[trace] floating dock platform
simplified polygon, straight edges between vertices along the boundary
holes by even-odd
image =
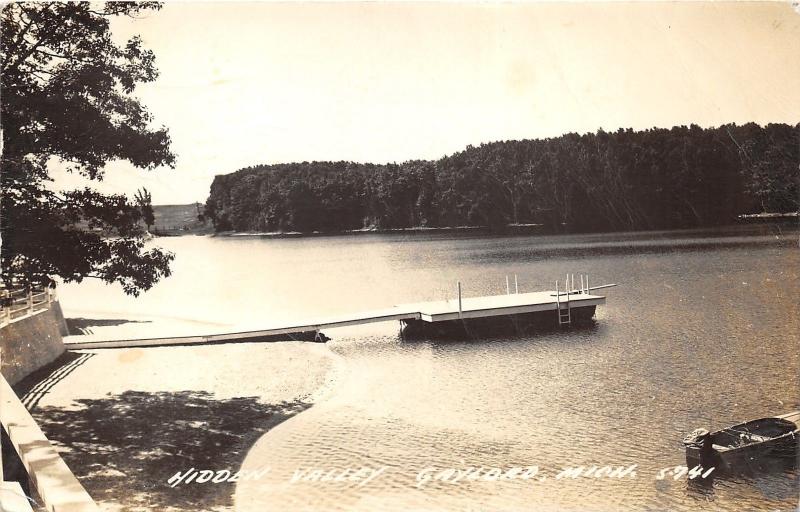
[[[493,329],[503,324],[517,326],[520,322],[551,326],[577,324],[592,319],[596,306],[605,304],[605,296],[592,294],[594,290],[615,286],[611,284],[591,288],[581,280],[581,288],[561,290],[556,282],[556,290],[527,293],[509,293],[502,295],[461,298],[460,285],[458,299],[398,305],[391,308],[318,319],[311,322],[238,332],[215,333],[207,335],[136,339],[106,340],[86,340],[84,336],[67,336],[64,341],[66,348],[70,350],[229,343],[236,342],[298,339],[324,341],[323,329],[342,327],[389,321],[400,321],[403,326],[403,333],[411,335],[429,335],[446,334],[465,330],[469,333],[474,327],[487,326]]]

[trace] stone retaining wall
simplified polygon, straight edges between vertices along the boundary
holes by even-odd
[[[34,371],[52,362],[64,352],[65,348],[61,337],[66,334],[66,324],[59,303],[55,301],[50,304],[49,309],[15,321],[5,326],[0,329],[0,347],[2,351],[2,374],[11,385],[15,384]]]

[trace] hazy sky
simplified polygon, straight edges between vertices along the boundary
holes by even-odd
[[[161,75],[157,81],[139,87],[135,94],[150,108],[158,123],[169,127],[178,161],[175,170],[140,171],[124,163],[109,164],[101,191],[130,193],[144,184],[152,193],[155,205],[205,201],[213,176],[254,164],[312,160],[401,161],[417,158],[436,158],[482,142],[552,136],[571,131],[581,132],[695,123],[705,126],[731,122],[800,122],[800,16],[789,3],[641,3],[526,3],[522,4],[406,3],[173,3],[141,19],[114,23],[115,35],[125,38],[138,33],[155,53]],[[83,184],[77,177],[59,174],[57,184],[66,187]]]

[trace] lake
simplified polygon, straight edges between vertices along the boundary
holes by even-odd
[[[517,276],[521,292],[550,289],[567,273],[590,274],[592,285],[614,283],[590,327],[479,339],[402,341],[397,322],[326,331],[341,368],[331,395],[267,433],[251,449],[243,466],[266,462],[272,469],[264,479],[236,487],[236,510],[793,510],[798,500],[798,471],[781,469],[749,476],[718,478],[708,487],[661,470],[685,463],[681,438],[697,427],[716,429],[749,419],[783,413],[800,407],[800,276],[797,228],[762,225],[712,230],[578,235],[501,237],[448,234],[372,234],[279,239],[252,237],[184,237],[156,239],[156,244],[175,252],[174,275],[136,300],[94,282],[60,286],[59,293],[67,317],[136,315],[208,325],[254,325],[386,307],[401,303],[453,298],[460,280],[466,296],[506,293],[506,276]],[[539,466],[536,478],[462,482],[424,481],[435,470]],[[386,467],[385,472],[364,486],[332,482],[289,482],[295,470],[362,468]],[[563,468],[574,466],[624,466],[637,465],[635,478],[555,478]],[[257,379],[257,374],[231,378]]]

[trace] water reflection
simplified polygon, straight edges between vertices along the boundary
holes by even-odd
[[[283,319],[373,309],[404,303],[454,297],[456,280],[464,283],[465,296],[505,293],[505,275],[519,275],[521,292],[548,289],[567,272],[591,274],[593,284],[616,282],[622,286],[608,291],[608,303],[598,308],[595,324],[582,329],[556,329],[465,339],[402,341],[397,323],[331,330],[329,348],[341,357],[346,367],[332,396],[261,437],[243,466],[268,460],[273,472],[258,484],[237,486],[236,503],[239,510],[530,510],[776,510],[797,506],[797,470],[715,480],[710,484],[656,478],[660,470],[684,464],[683,436],[698,425],[714,430],[751,418],[779,414],[800,407],[800,313],[796,299],[800,290],[800,254],[796,248],[797,232],[760,226],[751,231],[692,232],[548,237],[471,237],[448,235],[377,235],[274,240],[264,239],[181,238],[163,241],[178,255],[174,276],[133,306],[146,313],[183,303],[186,313],[211,321]],[[417,488],[417,475],[426,468],[506,467],[538,465],[546,480],[472,481],[457,485],[441,482]],[[303,468],[357,468],[363,466],[389,468],[368,486],[289,483],[294,471]],[[564,467],[638,464],[636,478],[554,478]],[[127,310],[124,301],[105,299],[106,307]],[[82,305],[97,308],[83,295]]]

